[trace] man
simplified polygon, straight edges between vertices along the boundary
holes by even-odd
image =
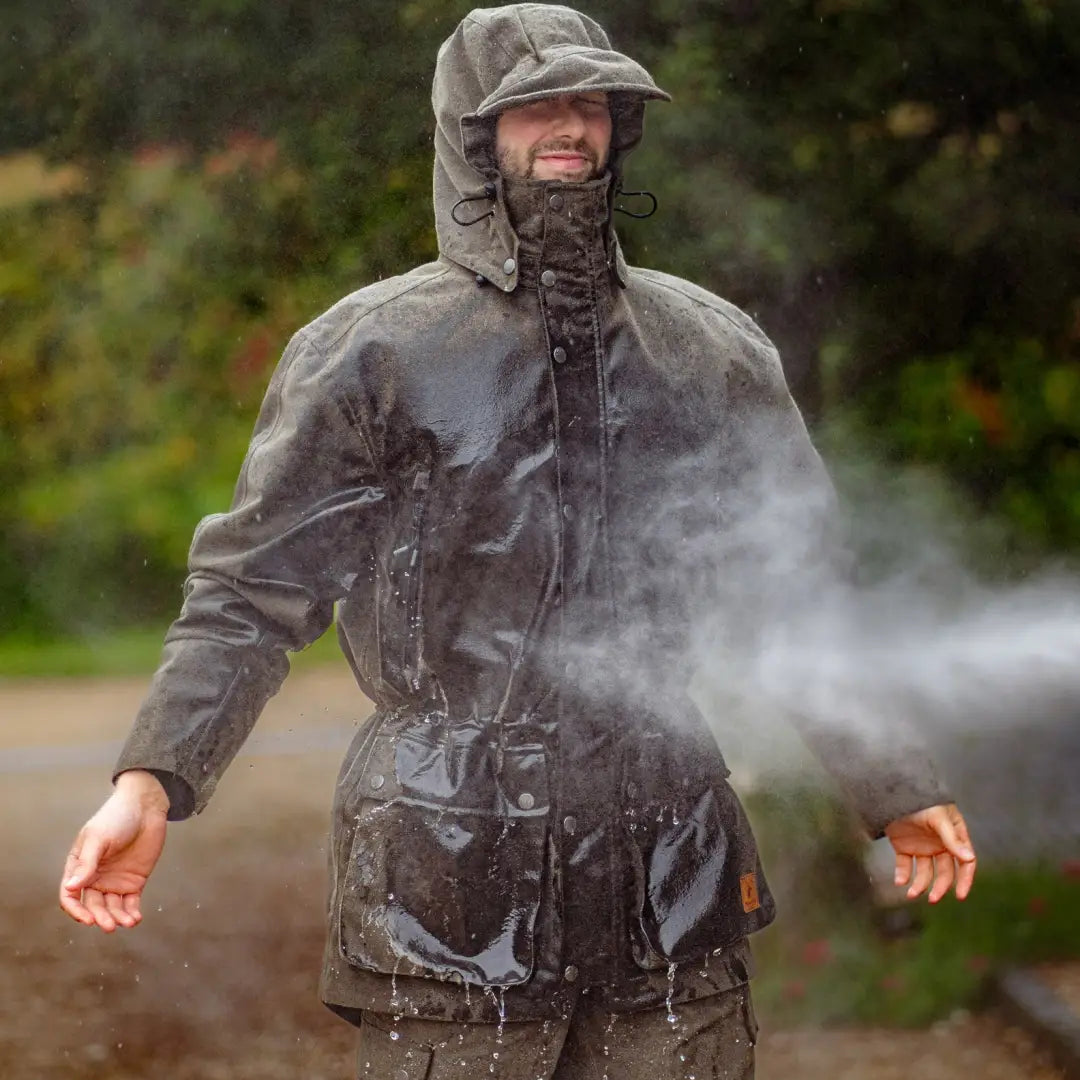
[[[688,697],[691,633],[716,611],[719,580],[740,576],[783,605],[816,579],[811,554],[826,549],[828,483],[786,389],[774,349],[746,315],[686,281],[626,266],[611,221],[625,158],[640,139],[645,101],[665,97],[642,67],[612,49],[599,25],[567,8],[529,4],[472,12],[442,46],[435,74],[437,262],[350,295],[294,337],[270,385],[230,511],[204,520],[194,535],[184,609],[167,636],[164,659],[118,764],[115,792],[75,840],[60,897],[71,917],[107,931],[139,922],[141,890],[160,853],[167,821],[198,813],[288,668],[287,657],[336,622],[342,647],[376,712],[349,749],[337,784],[331,849],[330,922],[321,989],[325,1003],[360,1027],[362,1077],[751,1077],[754,1064],[747,936],[773,919],[773,906],[748,825],[714,741]],[[963,823],[916,752],[887,761],[852,736],[810,725],[808,734],[847,787],[873,833],[889,832],[909,894],[966,895],[975,867]],[[794,494],[806,520],[784,548],[806,547],[808,562],[776,588],[774,568],[749,508]],[[721,617],[752,620],[748,605]]]

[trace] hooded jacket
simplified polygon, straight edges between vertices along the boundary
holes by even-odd
[[[828,514],[830,487],[786,387],[776,351],[749,317],[712,294],[670,275],[626,267],[611,221],[625,156],[640,140],[645,100],[667,97],[638,64],[614,51],[598,25],[567,8],[529,4],[471,12],[440,49],[434,82],[437,261],[350,295],[293,337],[271,381],[229,512],[203,520],[193,539],[184,608],[167,635],[164,658],[117,767],[155,769],[171,793],[173,820],[201,810],[298,650],[336,621],[342,649],[376,711],[349,748],[337,783],[330,854],[329,923],[322,998],[348,1017],[361,1007],[483,1021],[565,1015],[584,986],[606,996],[613,1010],[714,993],[748,977],[744,940],[775,914],[752,835],[715,741],[688,695],[695,630],[708,618],[751,619],[745,607],[724,612],[725,581],[768,583],[775,568],[747,525],[765,494],[796,492],[801,515],[785,550],[812,553]],[[588,183],[513,181],[498,175],[493,132],[499,110],[558,92],[607,91],[614,121],[608,172]],[[896,816],[943,800],[928,772],[874,760],[861,747],[831,736],[818,741],[874,832]],[[758,610],[787,603],[816,580],[808,559]]]

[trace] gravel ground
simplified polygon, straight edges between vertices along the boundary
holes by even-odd
[[[763,1040],[759,1056],[758,1080],[954,1080],[1061,1080],[1062,1076],[1033,1046],[1029,1038],[1018,1029],[1006,1026],[995,1014],[959,1018],[926,1031],[859,1030],[824,1031],[802,1030],[772,1033]]]
[[[1080,962],[1063,962],[1041,965],[1032,972],[1042,979],[1071,1009],[1076,1016],[1080,1017]]]
[[[170,832],[166,853],[147,894],[145,922],[136,931],[107,936],[78,927],[61,916],[54,901],[58,875],[70,838],[107,791],[108,745],[121,737],[142,691],[142,681],[0,685],[0,772],[0,850],[7,852],[5,889],[0,896],[0,946],[5,976],[0,982],[0,1076],[5,1080],[136,1080],[159,1075],[175,1080],[343,1080],[353,1073],[353,1031],[317,1003],[316,984],[322,941],[325,826],[330,791],[348,731],[367,711],[344,673],[315,670],[293,676],[260,725],[262,752],[239,759],[205,815]],[[929,1031],[773,1030],[764,1015],[758,1080],[929,1080],[976,1075],[982,1080],[1059,1080],[1022,1035],[992,1015],[958,1017]],[[1064,968],[1047,969],[1049,979],[1072,979]]]

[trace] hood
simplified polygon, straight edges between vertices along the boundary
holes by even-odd
[[[434,190],[436,224],[440,253],[511,292],[517,285],[517,240],[510,222],[495,153],[495,122],[501,110],[557,94],[604,91],[609,94],[612,116],[612,139],[608,170],[612,177],[609,200],[613,195],[626,156],[641,139],[645,100],[669,99],[641,65],[612,49],[604,30],[593,20],[565,6],[539,4],[519,4],[496,8],[476,9],[466,16],[439,50],[433,86],[433,106],[436,118]],[[625,279],[625,268],[611,224],[608,241],[620,279]],[[470,199],[458,212],[462,221],[482,220],[462,227],[452,216],[453,207],[463,198]],[[512,258],[515,269],[505,272]]]

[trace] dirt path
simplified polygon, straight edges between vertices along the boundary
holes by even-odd
[[[160,1075],[175,1080],[294,1080],[342,1080],[352,1075],[352,1031],[318,1004],[315,985],[321,949],[326,816],[341,751],[369,707],[343,669],[299,671],[269,707],[247,749],[225,778],[209,810],[197,820],[171,829],[165,857],[147,894],[147,920],[137,931],[108,937],[70,924],[57,910],[54,896],[60,864],[74,832],[107,791],[109,764],[145,689],[145,680],[0,683],[0,846],[9,872],[0,903],[0,1076],[7,1080],[137,1080]],[[992,1017],[961,1018],[928,1032],[770,1031],[766,1015],[758,1080],[931,1080],[978,1075],[984,1080],[1052,1080],[1057,1074],[1044,1068],[1019,1036]]]

